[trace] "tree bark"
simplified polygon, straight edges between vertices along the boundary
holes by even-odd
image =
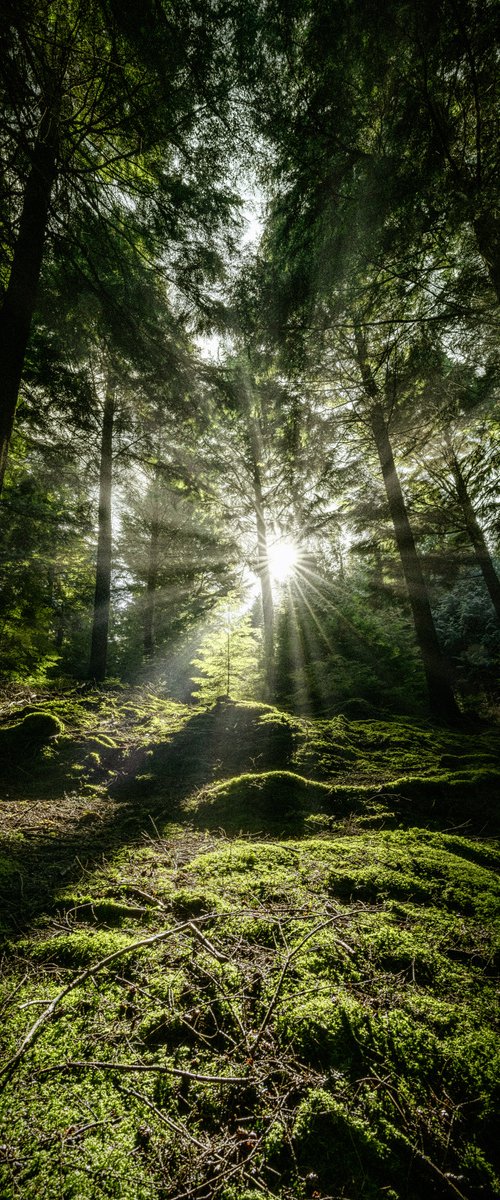
[[[427,588],[416,547],[394,458],[387,425],[376,382],[367,358],[366,344],[360,326],[355,326],[355,339],[358,361],[364,387],[370,407],[369,418],[381,468],[389,508],[413,617],[416,637],[421,654],[431,710],[436,718],[454,723],[460,716],[451,685],[449,669],[440,647],[430,605]]]
[[[258,558],[258,572],[260,581],[263,613],[265,664],[266,679],[268,692],[271,698],[274,685],[274,605],[269,565],[266,527],[262,505],[262,494],[260,482],[260,472],[256,467],[254,474],[255,508],[257,532]]]
[[[455,481],[457,496],[464,518],[466,528],[480,568],[499,623],[500,623],[500,581],[497,575],[482,531],[475,514],[467,489],[466,483],[456,454],[451,449],[451,467]]]
[[[274,694],[275,674],[274,603],[273,599],[267,539],[267,533],[263,495],[261,463],[262,463],[262,443],[259,422],[254,413],[247,373],[242,378],[241,401],[247,428],[250,449],[255,517],[257,538],[257,571],[260,583],[263,619],[265,671],[267,698],[272,699]]]
[[[154,654],[155,646],[155,611],[158,574],[159,530],[159,505],[158,482],[155,478],[153,486],[153,505],[148,556],[148,564],[144,605],[143,624],[143,649],[145,657],[150,657]]]
[[[98,536],[95,592],[89,668],[88,677],[97,682],[102,682],[106,675],[109,629],[111,583],[112,547],[111,510],[112,498],[112,461],[115,390],[114,380],[109,375],[107,383],[102,426],[100,465],[98,523]]]
[[[55,179],[58,147],[58,115],[56,106],[48,104],[42,118],[38,138],[33,151],[32,164],[26,183],[19,227],[9,279],[0,315],[0,492],[3,485],[8,453],[32,320],[36,302],[53,184]]]
[[[261,467],[261,459],[260,438],[255,419],[251,416],[249,429],[252,455],[253,486],[257,539],[257,569],[260,581],[262,602],[264,637],[265,673],[268,698],[272,698],[274,689],[275,669],[274,636],[274,605],[269,564],[266,523],[264,513]]]
[[[440,647],[429,601],[427,588],[417,551],[393,454],[386,421],[381,404],[376,402],[371,411],[370,420],[381,468],[385,489],[413,617],[416,636],[422,658],[431,709],[436,718],[454,722],[459,717],[459,711],[455,701],[449,675],[449,669]]]

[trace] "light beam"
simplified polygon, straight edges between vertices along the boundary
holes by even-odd
[[[283,583],[293,575],[298,561],[298,549],[292,539],[280,537],[268,547],[268,557],[270,573],[273,581],[279,583]]]

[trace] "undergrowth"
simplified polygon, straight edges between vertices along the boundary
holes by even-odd
[[[494,759],[497,733],[486,728],[459,734],[410,723],[302,721],[262,705],[227,705],[195,712],[156,696],[116,691],[86,691],[11,705],[0,725],[0,747],[22,745],[27,784],[13,762],[6,772],[6,839],[0,865],[7,915],[0,999],[2,1030],[0,1193],[3,1199],[92,1200],[106,1196],[135,1200],[256,1200],[265,1196],[286,1200],[417,1200],[429,1196],[492,1200],[499,1190],[495,1119],[498,1079],[498,1041],[493,1020],[498,939],[498,853],[489,837],[497,777]],[[65,821],[25,839],[34,805],[47,816],[70,778]],[[36,738],[18,729],[35,711],[52,718]],[[47,874],[43,909],[33,899]]]

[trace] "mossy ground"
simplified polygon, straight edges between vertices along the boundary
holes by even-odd
[[[5,939],[1,996],[3,1056],[8,1063],[48,1004],[72,983],[17,1062],[2,1076],[0,1196],[73,1200],[102,1197],[223,1200],[358,1198],[495,1197],[499,1191],[496,1127],[498,1048],[493,1020],[500,859],[493,843],[499,731],[484,727],[454,733],[407,722],[302,721],[262,705],[220,705],[205,713],[142,691],[82,691],[10,704],[0,728],[5,783],[0,885],[5,901]],[[17,758],[20,735],[8,733],[36,711],[52,718]]]

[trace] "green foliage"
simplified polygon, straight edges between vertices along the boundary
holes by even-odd
[[[55,445],[43,457],[29,442],[22,445],[16,444],[10,472],[3,499],[0,606],[2,633],[0,645],[0,670],[3,676],[23,683],[27,676],[40,683],[69,669],[78,670],[78,654],[82,647],[80,625],[86,622],[92,584],[90,548],[88,542],[88,499],[83,490],[74,461],[68,461],[67,448]]]
[[[484,705],[484,698],[496,706],[498,695],[498,670],[500,662],[500,630],[478,569],[470,568],[459,573],[453,584],[440,598],[436,611],[436,621],[443,644],[453,663],[467,707],[474,709]]]
[[[287,598],[280,608],[277,635],[277,699],[293,710],[321,715],[337,710],[351,715],[374,716],[376,711],[418,712],[423,706],[423,681],[408,619],[399,610],[390,594],[372,584],[367,573],[353,574],[341,583],[325,574],[308,595],[306,578],[295,591],[292,580]]]
[[[191,663],[201,674],[193,675],[193,683],[197,685],[193,692],[193,698],[204,704],[214,703],[219,699],[238,701],[256,699],[262,687],[260,661],[260,635],[253,626],[251,615],[236,605],[235,601],[228,598],[220,607],[217,615],[215,628],[202,640],[198,654]]]

